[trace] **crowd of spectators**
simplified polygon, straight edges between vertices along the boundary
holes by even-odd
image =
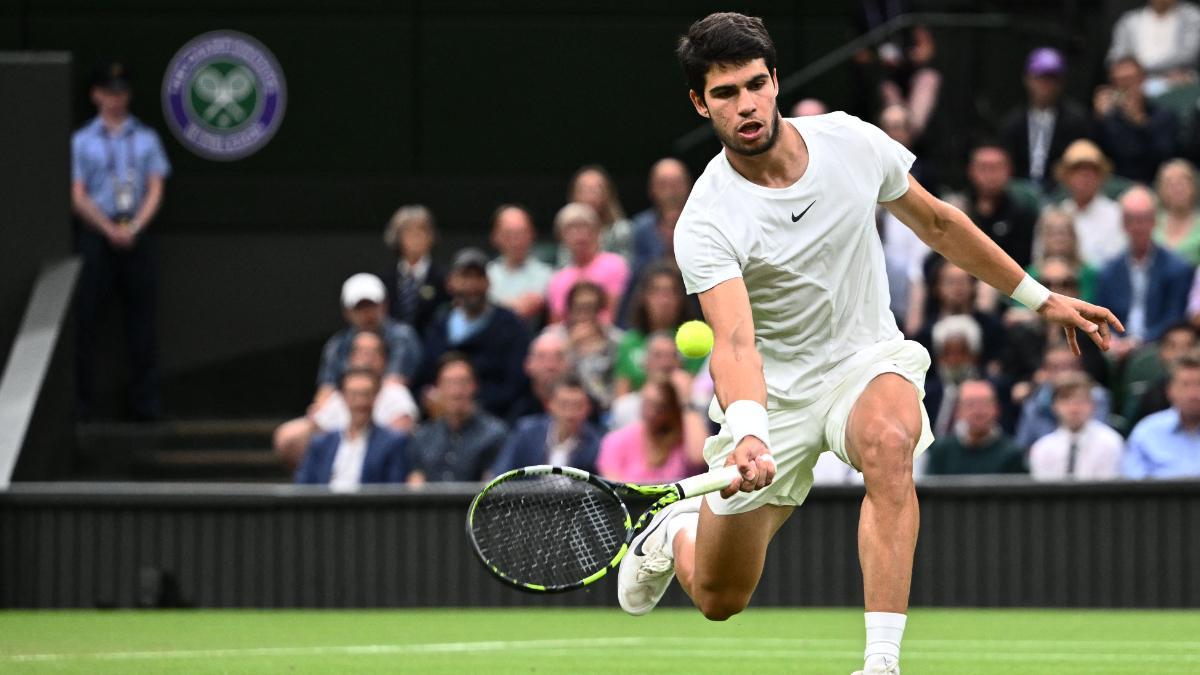
[[[933,37],[918,27],[899,45],[862,58],[884,66],[877,125],[918,155],[911,171],[928,189],[963,209],[1002,249],[1052,290],[1110,307],[1127,328],[1106,354],[1084,339],[1076,356],[1062,333],[935,253],[883,208],[877,218],[897,326],[931,353],[924,403],[938,440],[914,466],[927,475],[1017,473],[1050,480],[1200,476],[1200,274],[1200,201],[1195,168],[1200,111],[1193,103],[1190,120],[1169,100],[1197,84],[1200,12],[1192,3],[1155,0],[1118,20],[1106,62],[1107,78],[1087,106],[1064,95],[1071,71],[1059,50],[1043,46],[1029,53],[1022,74],[1027,96],[965,157],[966,190],[947,191],[925,157],[942,80],[932,66]],[[685,295],[673,254],[673,230],[691,187],[688,167],[665,157],[648,168],[649,208],[628,218],[607,170],[585,165],[566,184],[566,202],[552,220],[555,242],[540,242],[531,212],[514,203],[498,205],[489,224],[493,256],[476,247],[442,253],[450,267],[437,266],[435,216],[423,205],[402,206],[387,225],[384,239],[396,262],[378,277],[362,273],[347,280],[341,296],[348,327],[329,340],[322,357],[316,393],[307,415],[279,427],[275,447],[301,480],[345,485],[342,451],[364,458],[361,480],[476,481],[531,463],[569,464],[619,480],[669,481],[703,469],[712,385],[705,359],[683,359],[672,343],[677,326],[700,315],[695,299]],[[853,482],[854,470],[823,456],[816,470],[817,482]],[[806,98],[792,106],[792,115],[824,114],[824,103]]]

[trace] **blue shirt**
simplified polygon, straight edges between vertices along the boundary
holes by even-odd
[[[450,345],[460,344],[474,335],[485,325],[490,316],[490,311],[486,310],[474,319],[469,318],[460,308],[456,307],[450,311],[447,322],[447,334]]]
[[[1126,477],[1135,479],[1200,477],[1200,432],[1186,430],[1181,427],[1179,413],[1172,408],[1148,416],[1136,425],[1130,435],[1121,467],[1122,474]]]
[[[132,185],[133,199],[132,213],[137,211],[145,197],[148,180],[151,176],[169,177],[171,167],[157,133],[132,116],[128,117],[113,135],[109,134],[98,116],[72,135],[72,181],[82,181],[89,196],[110,219],[119,215],[116,202],[116,187],[118,182],[128,181]]]

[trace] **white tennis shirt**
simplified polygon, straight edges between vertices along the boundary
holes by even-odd
[[[829,114],[784,120],[800,131],[809,151],[809,164],[803,176],[790,187],[774,189],[753,184],[735,171],[722,151],[708,165],[691,192],[674,232],[674,250],[688,294],[700,293],[728,279],[742,277],[747,287],[755,326],[756,346],[763,360],[768,396],[786,405],[807,405],[836,383],[825,381],[830,370],[848,357],[876,344],[904,339],[889,309],[889,294],[884,256],[875,221],[876,203],[897,199],[908,190],[908,173],[915,156],[876,127],[839,111]]]

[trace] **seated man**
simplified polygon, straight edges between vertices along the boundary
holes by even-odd
[[[968,380],[962,384],[958,395],[957,412],[958,420],[951,435],[938,438],[928,449],[925,473],[929,475],[997,474],[1010,473],[1026,473],[1023,450],[1002,432],[998,424],[1000,411],[995,392],[991,384],[983,380]]]
[[[532,326],[542,323],[546,291],[554,269],[532,255],[536,237],[536,232],[531,215],[523,207],[512,204],[503,204],[494,213],[491,240],[500,255],[488,263],[489,299],[497,305],[508,308]]]
[[[578,379],[569,376],[554,383],[547,414],[528,416],[519,420],[508,438],[491,470],[493,476],[521,467],[542,464],[573,467],[593,473],[602,434],[587,421],[592,407],[586,390]]]
[[[488,299],[489,282],[486,274],[487,256],[475,247],[459,251],[454,257],[447,284],[453,302],[441,307],[435,314],[425,335],[425,358],[414,391],[420,391],[432,382],[442,356],[448,352],[456,352],[468,359],[478,386],[480,406],[492,415],[504,416],[525,385],[525,376],[522,366],[528,347],[529,337],[524,322],[509,310],[491,303]]]
[[[1156,345],[1148,345],[1142,348],[1156,350],[1156,358],[1144,363],[1145,372],[1155,372],[1155,377],[1143,379],[1135,379],[1136,373],[1129,372],[1135,361],[1137,355],[1131,357],[1129,365],[1126,370],[1126,376],[1129,387],[1126,392],[1126,416],[1131,427],[1149,415],[1169,408],[1170,404],[1167,397],[1169,373],[1179,359],[1193,352],[1200,343],[1200,336],[1193,325],[1181,322],[1167,329]]]
[[[381,372],[383,379],[383,398],[386,403],[408,394],[407,387],[421,362],[422,350],[419,338],[411,327],[388,317],[385,304],[386,292],[381,281],[373,275],[363,273],[347,278],[342,287],[342,300],[344,317],[349,325],[330,338],[323,347],[315,393],[306,417],[287,422],[276,429],[273,444],[276,455],[292,470],[298,465],[314,428],[309,418],[322,408],[329,397],[335,393],[341,376],[350,365],[357,335],[362,332],[371,332],[383,338],[386,357]],[[371,355],[364,355],[360,366],[371,368]],[[334,431],[337,425],[321,425],[324,431]],[[393,421],[389,415],[387,422]]]
[[[1071,370],[1060,374],[1053,381],[1053,408],[1059,424],[1057,429],[1033,443],[1029,456],[1030,473],[1036,480],[1062,480],[1066,479],[1109,480],[1119,476],[1119,465],[1124,447],[1124,440],[1115,430],[1095,418],[1094,384],[1086,374],[1078,370]]]
[[[375,400],[380,388],[380,379],[376,373],[366,369],[350,369],[343,377],[340,389],[350,413],[349,423],[344,431],[323,433],[313,438],[295,475],[295,482],[302,484],[327,484],[333,490],[355,490],[360,484],[375,483],[400,483],[407,478],[410,468],[406,450],[406,436],[373,424],[372,417]]]
[[[1014,441],[1022,448],[1029,448],[1038,440],[1061,426],[1061,416],[1057,410],[1055,381],[1061,376],[1068,373],[1083,373],[1082,360],[1064,343],[1048,349],[1043,358],[1041,366],[1033,378],[1034,387],[1022,404]],[[1103,387],[1096,385],[1090,391],[1092,402],[1089,407],[1095,420],[1102,422],[1108,418],[1111,406],[1109,392]]]
[[[295,458],[293,464],[298,464],[314,433],[342,431],[349,425],[350,412],[343,396],[335,390],[318,403],[311,404],[306,415],[284,423],[275,430],[273,444],[277,455],[283,458]],[[419,412],[408,388],[394,380],[384,383],[374,403],[373,419],[376,425],[406,434],[410,432],[419,416]],[[367,369],[381,378],[387,363],[387,345],[378,333],[363,330],[354,336],[347,369]]]
[[[527,386],[510,407],[506,417],[509,424],[514,424],[519,418],[531,415],[539,415],[546,412],[552,392],[553,385],[568,372],[570,365],[568,360],[566,339],[559,330],[545,330],[532,341],[524,363],[525,373],[528,377]]]
[[[508,428],[501,420],[478,408],[476,402],[477,387],[475,374],[470,361],[463,354],[450,353],[443,355],[437,371],[436,384],[431,397],[436,402],[437,417],[421,425],[413,435],[413,457],[415,469],[409,482],[415,484],[431,481],[479,481],[494,461],[505,439]]]
[[[1122,476],[1134,479],[1158,478],[1162,479],[1200,477],[1200,360],[1192,355],[1178,359],[1170,376],[1167,393],[1172,408],[1147,416],[1131,432],[1121,467]]]

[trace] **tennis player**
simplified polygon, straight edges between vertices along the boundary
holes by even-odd
[[[866,612],[865,674],[899,674],[899,648],[905,624],[919,514],[912,473],[913,458],[933,441],[921,401],[929,354],[919,345],[903,338],[890,311],[883,252],[874,222],[879,202],[938,253],[1064,329],[1076,352],[1076,330],[1083,331],[1104,350],[1110,345],[1110,325],[1124,330],[1109,310],[1053,293],[1035,281],[957,209],[933,197],[907,173],[915,156],[875,127],[841,112],[786,120],[778,113],[775,47],[760,18],[718,12],[693,24],[676,49],[696,112],[710,120],[723,148],[696,183],[675,229],[675,252],[688,292],[696,294],[716,337],[711,366],[717,394],[709,413],[722,429],[705,444],[705,457],[711,469],[736,463],[741,475],[722,492],[677,503],[650,521],[620,565],[618,595],[624,610],[641,615],[655,607],[674,575],[706,618],[724,620],[745,608],[760,578],[769,541],[811,488],[813,464],[825,450],[863,473],[866,488],[858,533]]]

